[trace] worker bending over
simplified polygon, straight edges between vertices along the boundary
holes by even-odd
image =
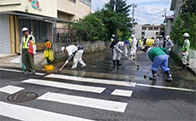
[[[69,62],[72,58],[74,56],[73,60],[73,64],[71,69],[76,69],[78,64],[78,61],[82,66],[83,69],[84,67],[85,69],[86,65],[82,59],[83,53],[83,47],[80,45],[76,45],[78,44],[74,45],[70,45],[66,47],[62,47],[61,50],[63,52],[67,52],[68,54],[68,58],[66,62],[65,61],[66,64],[69,63]]]
[[[127,53],[128,53],[127,47],[129,43],[129,41],[127,40],[123,42],[116,42],[115,45],[114,44],[112,48],[113,54],[112,52],[113,56],[113,66],[117,66],[115,65],[120,66],[121,65],[120,62],[122,55],[122,54],[127,57],[128,57]]]
[[[156,82],[157,71],[159,66],[161,67],[162,71],[166,73],[167,75],[167,79],[164,81],[172,81],[172,76],[170,72],[170,68],[168,68],[168,57],[169,57],[168,55],[169,53],[167,49],[166,48],[154,47],[146,46],[144,50],[146,53],[147,51],[147,55],[149,59],[153,62],[151,70],[152,70],[152,77],[148,78],[151,80],[155,80]]]

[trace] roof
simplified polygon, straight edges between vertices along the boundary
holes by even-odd
[[[159,25],[154,25],[146,24],[141,27],[162,27]]]

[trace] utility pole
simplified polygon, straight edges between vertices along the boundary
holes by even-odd
[[[135,8],[138,6],[135,4],[130,5],[132,6],[132,33],[134,34],[135,33],[134,30],[135,16],[134,18],[135,12]]]
[[[114,0],[114,11],[116,11],[117,4],[117,0]]]

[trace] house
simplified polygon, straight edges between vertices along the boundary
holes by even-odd
[[[174,11],[174,21],[175,21],[177,17],[180,13],[181,11],[181,7],[185,1],[186,0],[172,0],[170,10],[173,11]]]
[[[161,26],[159,25],[154,25],[146,24],[144,25],[136,25],[134,28],[136,38],[139,39],[143,37],[151,37],[156,38],[159,34],[160,36]]]
[[[36,40],[37,49],[39,50],[43,48],[43,43],[45,39],[48,39],[53,40],[54,38],[54,28],[60,27],[61,28],[63,27],[63,23],[68,22],[70,22],[81,19],[85,16],[89,14],[91,11],[91,0],[0,0],[0,53],[9,54],[21,53],[20,52],[20,39],[22,35],[21,28],[25,27],[29,28],[30,32],[31,33],[35,36]]]

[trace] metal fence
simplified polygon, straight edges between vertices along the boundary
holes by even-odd
[[[76,31],[74,30],[70,27],[72,25],[68,24],[66,24],[61,28],[54,28],[53,32],[54,30],[54,40],[55,38],[54,43],[60,43],[75,42],[76,40]]]

